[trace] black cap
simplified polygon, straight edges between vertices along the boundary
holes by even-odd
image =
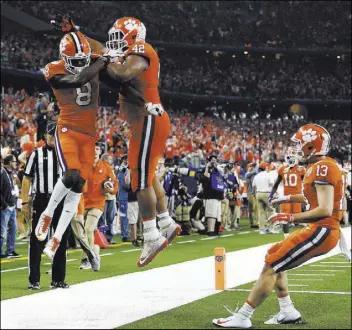
[[[50,124],[49,122],[46,128],[46,134],[53,136],[55,135],[56,125],[56,123],[55,122],[51,122]]]

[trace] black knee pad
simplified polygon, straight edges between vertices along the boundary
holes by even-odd
[[[71,191],[77,193],[81,193],[83,192],[83,188],[85,184],[86,181],[81,177],[79,177],[77,182],[75,183],[71,189]]]
[[[67,188],[72,188],[78,181],[80,177],[80,173],[79,170],[71,169],[73,170],[68,170],[64,173],[62,181]]]

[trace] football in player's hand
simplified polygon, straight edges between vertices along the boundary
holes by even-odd
[[[113,182],[109,179],[105,179],[107,180],[104,180],[103,184],[103,188],[109,190],[109,189],[113,189],[114,187]]]

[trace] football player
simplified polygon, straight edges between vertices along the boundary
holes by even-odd
[[[319,125],[307,124],[300,128],[291,139],[296,145],[294,153],[299,160],[308,162],[307,171],[303,181],[303,194],[280,196],[271,202],[277,204],[290,202],[306,204],[306,212],[294,213],[276,213],[268,219],[273,224],[307,223],[306,227],[296,231],[280,242],[275,244],[269,249],[265,259],[265,265],[259,278],[243,306],[231,316],[227,318],[214,319],[212,323],[221,327],[234,328],[250,328],[252,324],[251,319],[255,310],[271,293],[274,287],[279,300],[280,312],[269,319],[265,324],[272,324],[295,323],[301,321],[301,313],[293,306],[288,290],[288,279],[285,271],[295,268],[314,257],[326,254],[336,246],[340,237],[340,222],[342,215],[343,186],[341,172],[336,161],[326,156],[329,150],[330,136],[327,130]]]
[[[138,204],[143,222],[144,246],[140,257],[137,263],[139,267],[145,266],[181,232],[181,227],[170,217],[165,199],[165,192],[155,173],[158,163],[165,150],[165,144],[170,132],[171,126],[169,116],[164,110],[160,100],[158,88],[159,84],[160,68],[159,58],[153,47],[145,41],[146,35],[146,28],[140,20],[132,17],[124,17],[117,20],[109,31],[109,40],[106,44],[108,54],[119,58],[114,62],[110,62],[101,78],[110,86],[118,84],[122,86],[119,95],[119,103],[123,114],[131,129],[132,135],[129,142],[128,155],[128,162],[131,172],[131,181],[132,190],[137,193]],[[57,22],[59,26],[64,27],[71,25],[73,31],[75,27],[71,19],[64,18]],[[92,47],[101,51],[104,47],[98,42],[89,38]],[[158,224],[160,232],[157,228],[156,217],[158,217]]]
[[[99,88],[99,72],[106,67],[109,59],[99,56],[93,64],[91,58],[92,54],[90,46],[82,32],[75,31],[65,34],[60,43],[60,50],[61,60],[48,63],[44,70],[44,76],[51,86],[60,110],[55,138],[57,154],[63,173],[62,179],[57,182],[47,207],[41,216],[35,231],[38,240],[45,240],[48,232],[54,211],[61,200],[65,198],[63,211],[54,234],[47,244],[44,253],[52,259],[60,243],[61,238],[77,209],[88,173],[93,167],[96,129],[95,125],[98,108]]]
[[[269,196],[269,202],[271,202],[278,188],[279,184],[283,181],[283,194],[286,196],[302,193],[302,186],[303,178],[305,174],[305,167],[298,165],[298,159],[293,153],[293,149],[289,147],[285,156],[285,162],[287,163],[281,166],[278,171],[278,176],[275,183]],[[281,206],[281,212],[286,213],[300,213],[302,210],[302,203],[282,203]],[[283,229],[284,235],[285,237],[289,235],[289,228],[288,224],[284,224]]]

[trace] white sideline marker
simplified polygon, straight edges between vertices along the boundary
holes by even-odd
[[[249,231],[245,231],[247,232],[241,232],[237,234],[239,235],[248,234],[251,232]]]
[[[219,237],[221,238],[234,236],[234,234],[226,234],[228,235],[223,235]]]

